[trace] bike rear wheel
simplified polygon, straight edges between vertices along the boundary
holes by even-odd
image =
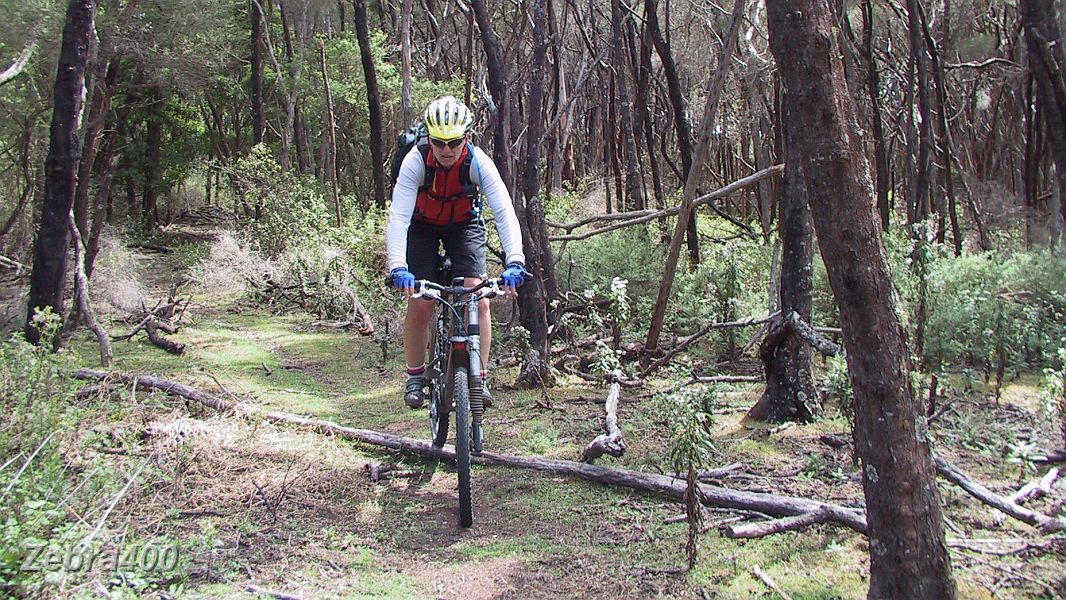
[[[471,482],[471,440],[468,374],[464,368],[457,368],[454,372],[453,386],[452,390],[456,417],[455,422],[456,434],[455,445],[459,486],[459,522],[462,527],[471,527],[473,520]]]

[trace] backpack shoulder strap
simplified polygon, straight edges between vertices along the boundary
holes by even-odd
[[[428,188],[431,184],[434,176],[435,168],[431,167],[428,162],[428,158],[430,150],[428,141],[422,139],[416,146],[421,156],[424,167],[425,174],[421,189]]]
[[[460,167],[460,181],[464,188],[472,187],[475,192],[479,189],[478,185],[473,183],[471,176],[471,170],[474,160],[474,147],[472,143],[467,143],[467,154],[463,162]]]

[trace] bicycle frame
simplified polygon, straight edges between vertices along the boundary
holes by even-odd
[[[490,279],[471,287],[463,287],[461,278],[454,278],[452,286],[443,286],[424,279],[416,282],[416,293],[411,297],[435,300],[441,307],[442,312],[437,321],[437,335],[446,334],[446,347],[432,349],[435,353],[427,367],[435,375],[430,378],[437,381],[440,375],[444,375],[446,405],[455,408],[452,401],[456,396],[454,388],[456,369],[466,369],[467,376],[469,408],[472,424],[471,432],[474,453],[480,453],[483,446],[482,428],[484,409],[482,397],[480,331],[478,304],[480,300],[492,298],[502,293],[500,289],[501,279]],[[438,432],[434,430],[434,438],[440,439]],[[442,366],[439,361],[447,361]]]
[[[462,287],[462,278],[456,278],[450,288],[425,280],[416,281],[416,293],[411,297],[435,300],[442,307],[436,323],[436,339],[432,349],[433,356],[429,366],[431,385],[430,422],[435,446],[442,447],[446,439],[449,408],[455,412],[455,451],[459,484],[459,521],[464,528],[473,524],[470,458],[471,454],[479,454],[483,448],[482,422],[484,413],[480,372],[481,359],[478,302],[500,294],[500,279],[488,280],[472,287]]]

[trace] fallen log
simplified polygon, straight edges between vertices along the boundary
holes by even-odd
[[[996,494],[983,485],[977,482],[956,467],[939,456],[934,456],[937,472],[942,476],[959,486],[985,504],[1010,516],[1040,529],[1046,533],[1050,533],[1066,530],[1066,521],[1049,517],[1018,505],[1008,499]]]
[[[95,381],[115,381],[148,386],[195,401],[220,411],[262,418],[270,422],[294,425],[316,432],[410,453],[426,458],[455,461],[455,453],[452,447],[435,447],[430,442],[376,431],[346,427],[325,420],[309,418],[277,411],[267,411],[247,403],[232,403],[189,386],[157,377],[119,372],[105,372],[82,368],[71,373],[74,378]],[[667,476],[564,460],[517,456],[484,452],[471,458],[478,464],[497,465],[534,470],[665,495],[680,500],[685,499],[686,481]],[[699,487],[701,503],[710,507],[748,510],[778,517],[792,516],[823,511],[830,516],[828,522],[839,524],[861,533],[866,533],[865,511],[803,498],[737,490],[700,483]]]
[[[1050,493],[1052,488],[1059,476],[1060,472],[1058,468],[1053,468],[1039,479],[1028,483],[1007,499],[1010,501],[1019,505],[1029,500],[1041,497]]]
[[[618,421],[617,413],[620,397],[620,386],[621,373],[617,370],[611,372],[608,377],[610,384],[605,406],[605,424],[607,432],[598,436],[585,447],[582,456],[582,461],[589,463],[606,454],[616,457],[624,455],[627,447],[617,423]]]
[[[752,523],[731,525],[723,527],[721,531],[727,537],[734,539],[747,539],[758,538],[787,531],[794,531],[804,529],[813,525],[832,521],[832,516],[822,510],[773,520]]]

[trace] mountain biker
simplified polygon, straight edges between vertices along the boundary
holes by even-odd
[[[506,267],[501,276],[510,291],[524,282],[525,272],[521,233],[512,200],[496,166],[484,151],[469,141],[473,115],[462,102],[451,96],[445,96],[431,102],[422,116],[428,132],[428,144],[415,145],[404,157],[394,186],[386,231],[388,266],[393,284],[405,292],[408,300],[404,326],[404,351],[408,376],[403,399],[412,410],[424,405],[425,354],[429,336],[428,325],[434,313],[435,302],[412,297],[416,279],[433,280],[437,270],[440,244],[452,260],[452,275],[464,277],[464,286],[475,286],[487,277],[486,252],[486,228],[481,212],[481,194],[485,197],[494,214],[496,226],[504,251]],[[481,353],[481,380],[485,382],[492,335],[489,300],[479,301]],[[487,386],[483,393],[485,407],[492,405]]]

